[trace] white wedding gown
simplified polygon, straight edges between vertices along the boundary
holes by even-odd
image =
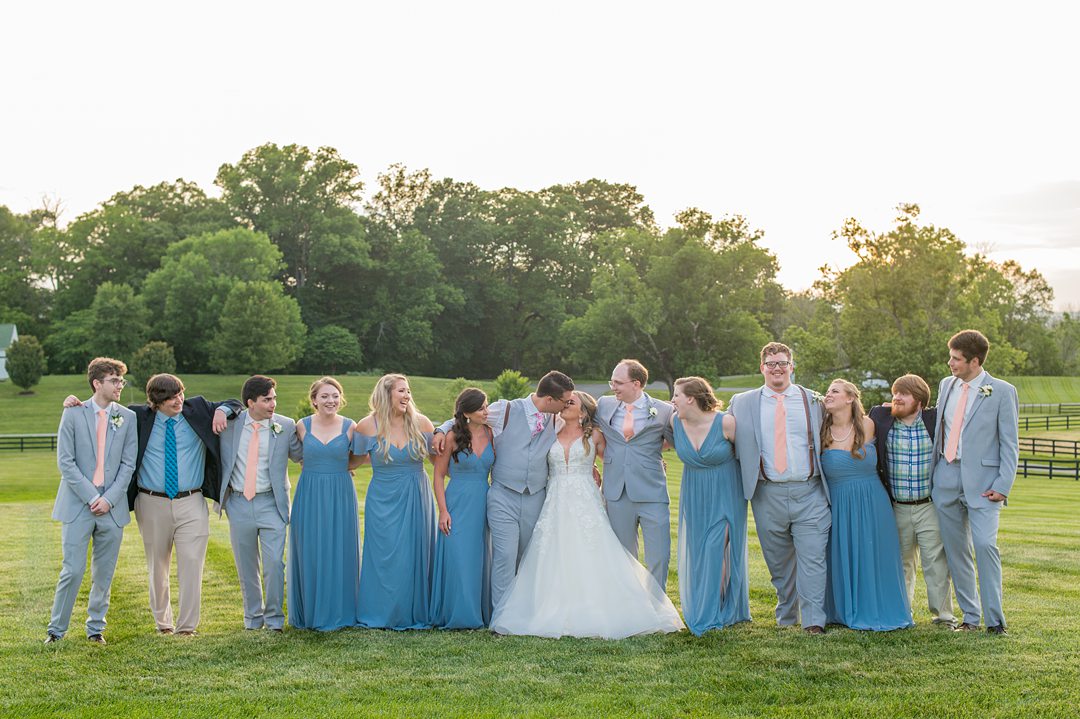
[[[611,527],[592,473],[596,446],[586,452],[581,441],[572,442],[568,455],[557,440],[547,456],[549,471],[546,499],[515,578],[501,606],[495,609],[489,628],[500,634],[558,637],[565,636],[618,639],[641,634],[678,631],[685,627],[673,604],[646,569],[620,544]]]

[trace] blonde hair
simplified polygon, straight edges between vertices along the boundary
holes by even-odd
[[[723,402],[716,397],[713,389],[706,379],[695,376],[678,378],[674,384],[675,388],[680,388],[684,396],[694,400],[697,406],[704,412],[723,410]]]
[[[829,385],[838,384],[852,400],[852,417],[854,436],[851,453],[854,458],[860,459],[866,456],[863,448],[866,438],[862,420],[865,416],[865,411],[861,403],[861,393],[857,386],[846,380],[836,378]],[[826,411],[821,430],[821,445],[822,449],[828,448],[832,442],[831,432],[832,422],[832,414]]]
[[[589,394],[583,391],[574,390],[574,393],[578,399],[581,413],[582,412],[581,424],[583,431],[582,441],[587,454],[590,450],[590,444],[589,440],[593,433],[599,426],[596,420],[597,404],[596,400]]]
[[[392,395],[395,384],[399,381],[409,382],[406,376],[399,374],[386,374],[378,380],[369,398],[369,408],[376,422],[376,438],[379,450],[385,463],[390,461],[390,442],[389,437],[392,412]],[[403,427],[407,440],[406,448],[410,457],[421,461],[427,452],[427,442],[419,427],[419,413],[411,397],[403,419]]]

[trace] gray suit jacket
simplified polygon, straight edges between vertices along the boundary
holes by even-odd
[[[279,514],[285,523],[289,523],[290,493],[290,484],[288,476],[288,462],[290,458],[299,463],[302,459],[302,444],[296,433],[294,420],[275,413],[270,421],[281,425],[281,433],[269,432],[269,468],[271,487]],[[230,482],[237,456],[240,438],[244,429],[248,412],[244,409],[234,421],[230,421],[220,436],[222,471],[221,494],[215,507],[219,516],[225,502],[232,490]]]
[[[613,426],[612,418],[621,403],[614,396],[606,395],[598,399],[597,419],[607,443],[604,455],[603,496],[609,500],[617,500],[625,488],[628,499],[635,502],[669,502],[666,474],[661,454],[664,439],[673,440],[670,424],[673,407],[670,403],[655,399],[646,394],[649,413],[644,426],[627,441],[623,435],[622,428]]]
[[[110,514],[119,527],[131,522],[126,495],[135,467],[138,450],[137,422],[134,412],[113,402],[106,411],[109,424],[106,433],[103,488],[97,488],[92,482],[97,460],[97,423],[96,408],[92,400],[82,405],[65,409],[58,429],[57,460],[61,478],[52,516],[56,520],[69,523],[76,518],[83,507],[100,494],[111,504]]]
[[[760,402],[764,387],[734,395],[730,404],[730,412],[736,419],[735,449],[741,471],[745,498],[750,501],[755,493],[760,472],[762,447]],[[827,498],[829,498],[829,491],[821,465],[821,443],[820,436],[823,417],[823,406],[814,400],[812,393],[799,385],[794,385],[806,393],[810,404],[811,422],[815,468],[822,478],[822,484]]]
[[[990,396],[986,396],[973,387],[969,399],[974,405],[968,418],[964,421],[961,433],[962,444],[960,462],[961,480],[965,498],[969,506],[987,506],[995,503],[980,495],[984,492],[992,490],[1008,496],[1015,478],[1018,461],[1018,396],[1014,385],[986,374],[992,390]],[[944,425],[946,406],[950,394],[962,381],[951,376],[943,379],[939,385],[939,428],[935,437],[935,460],[943,452],[945,437]]]

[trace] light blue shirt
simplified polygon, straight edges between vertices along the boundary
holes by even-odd
[[[637,400],[630,404],[634,407],[633,412],[634,431],[635,435],[639,433],[643,430],[648,418],[648,397],[644,392]],[[611,423],[612,427],[621,432],[625,416],[627,403],[620,402],[612,416]]]
[[[181,413],[175,416],[176,423],[174,429],[176,439],[178,470],[178,491],[189,491],[201,488],[204,480],[205,456],[205,446]],[[164,492],[164,447],[167,416],[161,412],[156,412],[153,426],[143,456],[138,475],[138,486],[157,492]]]
[[[762,387],[760,396],[761,436],[762,441],[761,451],[764,468],[765,478],[775,482],[806,481],[810,477],[811,468],[809,455],[811,438],[807,434],[807,417],[802,394],[797,386],[792,384],[782,394],[786,415],[787,470],[783,473],[778,473],[775,466],[774,428],[777,403],[776,394],[767,387]]]
[[[962,393],[963,382],[955,377],[941,416],[942,423],[943,439],[941,450],[943,455],[951,434],[953,415]],[[969,384],[970,388],[968,394],[964,415],[964,423],[969,419],[976,403],[978,389],[989,382],[986,370],[982,370]],[[956,459],[959,460],[962,455],[963,448],[962,429],[961,427],[961,437],[957,447]]]

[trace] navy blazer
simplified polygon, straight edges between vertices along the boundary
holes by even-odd
[[[894,419],[888,406],[884,405],[872,407],[868,415],[875,422],[875,435],[878,458],[877,465],[879,477],[883,483],[887,492],[892,500],[891,487],[888,474],[887,451],[887,437],[894,423]],[[937,407],[922,409],[922,420],[927,430],[932,443],[935,436]]]
[[[204,480],[201,489],[204,497],[215,500],[220,496],[221,476],[221,466],[219,438],[212,430],[213,413],[220,408],[224,410],[229,419],[234,419],[244,408],[237,400],[231,399],[220,402],[211,402],[200,396],[185,399],[181,413],[205,447],[206,456],[204,470]],[[146,403],[128,406],[136,414],[138,430],[138,451],[133,479],[128,488],[129,511],[134,511],[135,501],[138,494],[138,475],[146,447],[155,422],[156,410],[152,409]]]

